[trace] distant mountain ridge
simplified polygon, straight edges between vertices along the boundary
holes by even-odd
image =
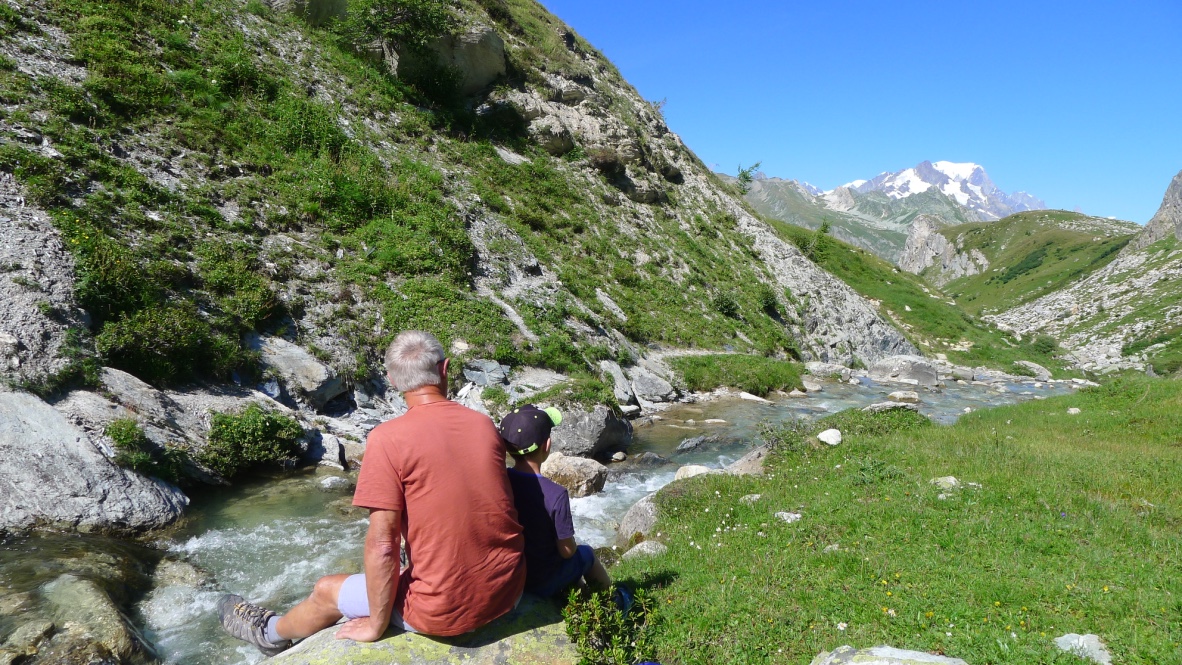
[[[826,193],[826,197],[845,187],[860,193],[881,192],[893,199],[902,199],[934,189],[938,190],[974,214],[982,221],[993,221],[1018,212],[1046,209],[1045,202],[1025,192],[1005,193],[995,185],[981,166],[974,163],[957,163],[945,161],[924,161],[916,166],[893,173],[883,173],[870,180],[853,182]]]
[[[1016,212],[1046,209],[1042,201],[1024,192],[1007,194],[995,186],[981,166],[972,163],[934,162],[925,161],[914,167],[893,173],[883,173],[870,180],[857,180],[825,192],[807,182],[771,177],[757,172],[745,199],[757,210],[767,216],[815,230],[828,221],[832,235],[844,241],[866,249],[889,261],[900,261],[913,223],[921,216],[926,217],[925,226],[932,228],[996,220]]]

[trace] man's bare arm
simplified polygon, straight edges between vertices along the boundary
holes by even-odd
[[[557,542],[558,554],[564,559],[568,559],[575,555],[577,544],[574,538],[559,539]]]
[[[364,560],[370,616],[350,621],[337,633],[336,638],[367,642],[376,641],[384,634],[391,618],[392,608],[400,572],[400,548],[401,510],[370,510],[370,521],[364,548]]]

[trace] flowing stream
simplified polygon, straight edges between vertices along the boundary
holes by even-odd
[[[65,572],[95,580],[119,602],[133,608],[131,618],[166,662],[187,665],[256,663],[262,659],[257,650],[222,634],[214,614],[216,599],[228,591],[277,609],[285,609],[305,596],[318,576],[336,572],[360,572],[362,544],[367,523],[364,514],[349,507],[351,488],[326,489],[322,484],[330,476],[356,477],[337,472],[307,470],[294,475],[196,494],[184,524],[149,547],[91,536],[36,536],[0,543],[0,639],[31,616],[54,617],[55,610],[42,598],[44,585]],[[800,399],[784,398],[770,404],[731,398],[670,407],[653,424],[637,429],[630,457],[649,451],[669,461],[650,465],[627,462],[614,464],[603,493],[571,500],[578,540],[596,546],[611,545],[618,520],[635,501],[671,482],[679,465],[698,464],[720,468],[744,455],[753,445],[759,423],[820,416],[881,401],[898,386],[884,386],[865,380],[858,385],[824,381],[824,391]],[[941,423],[952,423],[967,408],[974,410],[1067,392],[1065,384],[1045,384],[1036,389],[1032,382],[995,387],[953,384],[938,391],[920,391],[922,412]],[[689,437],[718,435],[690,452],[678,452],[676,447]]]

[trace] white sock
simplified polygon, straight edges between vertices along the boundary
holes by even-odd
[[[277,631],[277,625],[280,615],[275,615],[269,619],[265,628],[265,636],[268,641],[274,644],[276,644],[287,641],[279,635]]]

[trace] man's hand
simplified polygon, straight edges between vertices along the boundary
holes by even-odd
[[[378,627],[376,622],[372,622],[370,617],[361,617],[347,622],[336,632],[335,638],[339,640],[347,639],[359,642],[373,642],[379,640],[385,631],[385,627]]]

